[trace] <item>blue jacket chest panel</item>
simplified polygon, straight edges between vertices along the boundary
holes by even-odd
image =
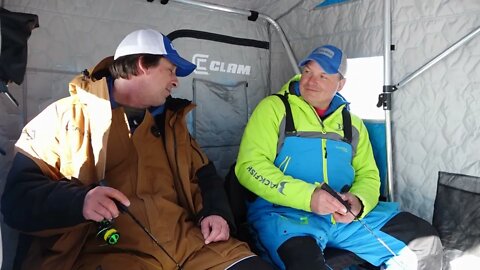
[[[352,146],[346,142],[317,137],[309,137],[287,136],[282,147],[277,156],[274,163],[284,174],[313,184],[327,181],[333,189],[340,191],[343,186],[352,184],[355,174],[352,165]]]

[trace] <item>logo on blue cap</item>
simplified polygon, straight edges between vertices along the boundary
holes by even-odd
[[[335,54],[332,50],[327,47],[320,47],[313,51],[315,52],[312,53],[318,54],[322,54],[330,58],[332,58],[336,55]]]

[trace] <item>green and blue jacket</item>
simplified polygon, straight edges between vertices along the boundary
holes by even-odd
[[[286,119],[286,109],[280,98],[274,96],[270,96],[261,101],[255,109],[245,129],[240,148],[235,171],[240,183],[259,197],[250,207],[261,209],[281,206],[311,212],[310,203],[312,194],[317,186],[325,182],[339,192],[347,185],[350,192],[358,197],[364,206],[361,218],[369,213],[378,203],[380,184],[380,180],[367,130],[361,119],[351,113],[352,131],[352,143],[344,142],[342,109],[349,104],[338,94],[334,97],[326,114],[322,119],[318,116],[314,108],[301,97],[298,90],[298,85],[301,75],[296,75],[282,87],[278,94],[289,92],[288,98],[294,121],[296,132],[292,134],[285,134],[284,130]],[[296,84],[296,91],[289,89],[290,84]]]

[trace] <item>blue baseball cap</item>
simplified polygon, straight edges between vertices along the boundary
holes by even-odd
[[[302,67],[306,65],[309,61],[313,60],[317,62],[327,74],[334,74],[338,73],[344,77],[345,77],[346,73],[347,66],[346,55],[338,48],[332,45],[325,45],[320,47],[319,47],[312,51],[307,57],[300,61],[299,66]]]
[[[170,61],[176,66],[176,76],[181,77],[187,76],[195,70],[196,65],[181,57],[173,46],[169,39],[158,31],[151,29],[140,29],[142,30],[137,30],[129,34],[121,41],[116,50],[114,57],[115,60],[123,56],[138,54],[145,54],[162,55]]]

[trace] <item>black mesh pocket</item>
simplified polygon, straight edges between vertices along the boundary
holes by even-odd
[[[445,269],[449,269],[449,263],[455,259],[468,254],[477,256],[480,260],[480,177],[471,176],[444,172],[439,172],[439,177],[434,209],[433,224],[438,231],[445,249]]]

